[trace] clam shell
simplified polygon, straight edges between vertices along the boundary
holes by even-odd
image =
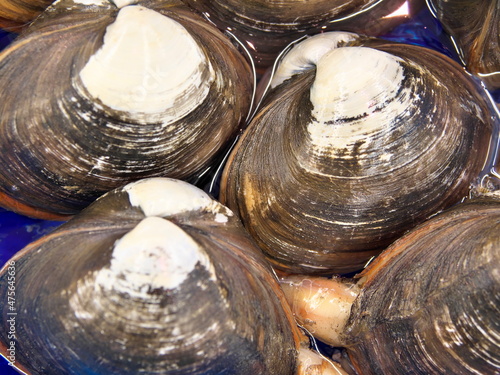
[[[1,305],[2,328],[0,335],[3,355],[8,357],[9,337],[9,312],[15,312],[15,365],[31,374],[208,374],[223,373],[246,374],[291,374],[295,372],[298,349],[296,326],[281,293],[276,278],[261,253],[244,230],[236,216],[201,190],[181,181],[162,177],[137,181],[108,193],[49,235],[28,246],[7,263],[1,272],[0,297],[7,302],[8,277],[13,277],[15,285],[15,303],[12,310],[6,302]]]
[[[491,90],[500,89],[500,1],[494,0],[486,2],[479,0],[457,0],[453,1],[429,0],[428,4],[435,17],[440,21],[445,29],[452,37],[462,60],[470,72],[480,77]]]
[[[498,198],[482,197],[463,203],[429,220],[394,243],[359,276],[362,289],[351,310],[351,317],[345,333],[345,345],[352,361],[362,374],[496,374],[500,372],[499,338],[500,332],[498,322],[500,299],[500,204]]]
[[[249,126],[233,151],[225,170],[221,190],[221,200],[240,216],[246,227],[276,267],[297,273],[344,273],[361,269],[366,262],[406,231],[437,212],[456,203],[468,194],[470,185],[491,161],[492,135],[498,125],[498,120],[481,90],[456,62],[438,53],[418,46],[391,43],[357,36],[351,33],[326,33],[308,39],[296,45],[281,62],[268,92]]]
[[[54,1],[50,0],[26,0],[22,1],[16,0],[0,0],[0,27],[3,28],[10,30],[8,31],[20,30],[32,21],[50,5]]]
[[[245,43],[255,61],[258,72],[262,73],[273,64],[276,57],[286,45],[304,35],[310,35],[329,30],[340,30],[375,35],[379,35],[407,19],[409,15],[417,12],[423,6],[423,0],[406,1],[402,0],[363,0],[357,1],[347,0],[321,0],[305,1],[288,0],[284,1],[268,0],[250,0],[246,1],[226,0],[185,0],[186,3],[207,17],[221,28],[229,30]],[[406,8],[406,16],[390,15],[400,8]]]
[[[253,90],[253,78],[250,66],[231,40],[213,26],[177,2],[166,2],[151,8],[140,5],[124,5],[120,8],[106,1],[86,4],[62,0],[49,9],[19,38],[0,55],[0,95],[4,99],[0,105],[0,147],[3,151],[0,157],[0,192],[23,205],[58,214],[74,214],[105,192],[131,181],[150,176],[164,176],[183,179],[190,179],[206,170],[218,154],[238,132],[250,108]]]

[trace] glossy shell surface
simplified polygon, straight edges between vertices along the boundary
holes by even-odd
[[[295,372],[298,348],[295,325],[274,275],[261,253],[244,230],[235,215],[200,189],[179,180],[157,178],[138,181],[107,194],[51,234],[29,245],[6,264],[1,273],[0,297],[7,302],[9,274],[14,272],[17,313],[16,318],[15,365],[30,374],[213,374],[218,373],[288,375]],[[9,337],[8,304],[1,304],[2,328],[0,332],[2,352],[8,359]]]
[[[270,0],[250,0],[246,1],[226,0],[183,0],[188,4],[207,17],[221,28],[229,30],[242,40],[255,60],[258,71],[262,73],[273,64],[276,57],[286,45],[304,35],[310,35],[327,30],[338,30],[349,31],[373,35],[379,35],[407,19],[409,15],[417,12],[423,4],[423,0],[406,1],[402,0],[318,0],[306,1],[288,0],[282,1]],[[399,8],[404,8],[400,15],[394,14]]]
[[[177,2],[165,2],[161,4],[116,6],[106,1],[85,4],[63,0],[52,6],[0,55],[0,95],[5,99],[1,102],[0,139],[1,157],[0,192],[19,203],[9,207],[16,210],[23,205],[58,214],[74,214],[105,192],[131,181],[146,177],[159,176],[188,179],[206,170],[220,151],[237,133],[250,108],[253,90],[253,79],[250,66],[231,40],[213,26]]]
[[[460,204],[428,221],[393,244],[360,275],[362,290],[351,311],[351,318],[346,331],[345,344],[352,362],[361,374],[496,374],[500,372],[500,360],[499,343],[500,328],[498,323],[500,300],[500,204],[498,198],[478,198]]]
[[[500,0],[485,1],[479,0],[457,0],[453,1],[439,0],[428,0],[431,9],[446,30],[453,38],[461,58],[469,71],[480,77],[491,90],[500,89]]]
[[[52,0],[0,0],[0,28],[4,28],[11,31],[16,30],[20,30],[25,27],[49,6],[52,2]]]
[[[326,33],[297,44],[281,62],[275,73],[271,86],[251,123],[232,153],[223,178],[221,199],[241,217],[244,224],[275,266],[293,272],[319,273],[348,272],[361,269],[366,262],[406,231],[440,210],[457,202],[467,195],[470,185],[489,161],[492,135],[498,120],[482,96],[482,92],[457,63],[435,52],[421,47],[367,39],[351,33]]]

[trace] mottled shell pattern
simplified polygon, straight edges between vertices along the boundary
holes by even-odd
[[[379,35],[405,20],[405,17],[389,16],[401,7],[406,6],[407,18],[409,14],[413,14],[423,6],[423,0],[311,0],[307,1],[287,0],[248,0],[244,1],[228,0],[183,0],[188,4],[214,22],[219,28],[229,30],[244,42],[254,59],[259,73],[263,73],[265,69],[271,66],[278,55],[289,43],[307,34],[310,35],[327,30],[343,30],[372,35]]]
[[[17,209],[23,205],[58,214],[74,214],[105,192],[131,181],[150,176],[166,176],[185,180],[204,172],[241,127],[248,114],[253,95],[253,74],[248,62],[229,37],[177,1],[149,2],[132,5],[102,1],[93,2],[62,0],[50,7],[13,43],[0,56],[0,114],[0,192],[16,202],[9,208]]]
[[[221,200],[241,217],[244,224],[275,266],[289,272],[306,273],[344,273],[361,269],[365,263],[406,231],[437,212],[459,201],[468,194],[470,185],[490,162],[493,154],[492,134],[498,122],[482,90],[458,64],[437,52],[418,46],[393,43],[348,33],[330,32],[307,38],[294,46],[280,62],[258,111],[231,155],[225,170],[221,188]]]
[[[29,245],[6,264],[0,275],[0,297],[7,302],[9,272],[15,268],[16,304],[20,307],[16,317],[16,366],[30,374],[216,374],[220,373],[286,375],[296,373],[298,349],[296,327],[272,270],[235,215],[200,189],[182,181],[164,178],[151,178],[132,183],[106,194],[51,234]],[[2,352],[6,357],[9,345],[7,304],[1,303],[2,328],[0,332]]]
[[[473,198],[460,204],[429,220],[394,243],[358,276],[361,292],[354,303],[344,339],[351,361],[362,375],[383,374],[436,374],[447,375],[498,374],[500,370],[499,336],[500,296],[500,203],[499,196]]]
[[[500,89],[500,0],[456,0],[452,1],[440,0],[428,0],[429,7],[433,13],[453,39],[460,57],[470,72],[480,77],[490,90]]]

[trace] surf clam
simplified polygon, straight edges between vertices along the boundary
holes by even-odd
[[[287,272],[304,273],[345,273],[361,269],[366,262],[406,231],[437,212],[459,201],[468,194],[470,185],[491,161],[495,141],[491,137],[498,124],[498,119],[477,83],[454,61],[434,51],[418,46],[394,43],[349,33],[332,32],[318,35],[300,42],[281,60],[259,109],[230,156],[221,185],[221,200],[237,214],[274,266]]]
[[[423,6],[423,0],[364,0],[360,1],[344,0],[325,0],[301,1],[289,0],[285,1],[253,0],[244,2],[231,0],[185,0],[185,2],[206,16],[220,28],[231,30],[238,38],[244,42],[254,58],[259,73],[264,73],[266,68],[272,66],[276,57],[286,45],[304,35],[310,35],[327,30],[341,30],[373,35],[379,35],[407,19],[412,14],[416,13]],[[401,8],[405,8],[401,15],[392,14]]]
[[[396,241],[362,272],[350,280],[315,277],[302,280],[297,277],[283,280],[283,286],[299,320],[306,321],[311,332],[318,328],[318,333],[324,341],[344,346],[357,375],[380,374],[496,374],[500,372],[499,334],[500,330],[498,323],[500,300],[500,239],[499,235],[500,215],[500,199],[493,194],[468,200],[435,216]],[[344,308],[335,310],[323,303],[331,299],[344,301]],[[333,311],[333,319],[328,315]]]
[[[9,359],[8,345],[15,345],[15,366],[29,374],[211,374],[220,373],[243,374],[307,374],[307,364],[298,362],[305,356],[320,366],[321,356],[302,348],[301,336],[279,286],[276,276],[235,215],[203,191],[183,181],[164,178],[150,178],[135,182],[107,193],[52,233],[29,245],[7,263],[1,273],[0,295],[7,302],[8,285],[15,285],[15,305],[2,304],[1,352]],[[331,371],[324,374],[344,374],[326,361],[321,366],[330,366]],[[14,330],[9,330],[9,319],[15,319]],[[8,337],[9,332],[16,338]]]
[[[13,43],[0,56],[0,93],[2,97],[0,127],[0,191],[5,197],[2,204],[21,213],[35,215],[31,209],[65,216],[76,213],[100,195],[127,182],[150,176],[166,176],[187,180],[207,169],[221,150],[237,133],[249,112],[253,91],[253,75],[249,64],[230,38],[177,1],[117,6],[108,1],[80,2],[62,0],[50,7]]]
[[[482,79],[490,90],[500,89],[500,1],[494,0],[487,2],[476,0],[458,0],[454,1],[428,0],[428,4],[433,13],[453,39],[459,55],[469,71]]]

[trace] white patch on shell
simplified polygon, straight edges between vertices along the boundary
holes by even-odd
[[[369,134],[388,132],[388,124],[408,107],[411,95],[398,94],[406,101],[394,100],[400,89],[404,78],[404,72],[400,63],[401,59],[384,52],[365,47],[346,47],[336,49],[324,55],[318,63],[316,77],[310,91],[310,96],[313,107],[312,115],[314,120],[307,126],[312,144],[317,148],[318,152],[329,148],[350,149],[364,142]],[[390,160],[390,155],[384,154],[385,160]]]
[[[281,61],[273,76],[271,83],[271,87],[277,86],[294,75],[299,73],[305,70],[310,69],[317,65],[318,61],[327,53],[335,49],[340,45],[356,39],[360,37],[356,34],[345,32],[329,32],[316,35],[305,40],[299,43],[292,48]]]
[[[180,213],[189,211],[202,210],[214,213],[214,220],[220,223],[224,223],[228,221],[228,216],[233,216],[233,213],[229,209],[210,197],[206,192],[186,182],[179,180],[167,178],[148,178],[126,185],[123,189],[128,194],[131,205],[136,207],[140,207],[146,216],[153,216],[168,217]]]
[[[135,4],[139,1],[137,0],[113,0],[113,2],[118,8],[122,8],[129,5]]]
[[[88,6],[93,5],[102,5],[109,4],[109,1],[107,0],[74,0],[72,1],[76,4],[80,4]],[[54,2],[53,4],[55,4]]]
[[[63,6],[60,4],[64,2],[61,0],[57,0],[51,3],[47,10],[55,8],[59,9],[63,7],[67,10],[81,9],[83,5],[84,8],[90,7],[107,7],[111,6],[110,0],[72,0],[71,3],[66,1]]]
[[[219,213],[218,212],[215,216],[215,221],[220,223],[224,223],[228,221],[228,217],[226,215]]]
[[[104,42],[100,49],[91,57],[80,73],[81,82],[90,95],[114,110],[126,112],[128,116],[140,122],[160,121],[167,124],[184,116],[198,106],[208,94],[210,86],[214,78],[212,67],[198,44],[181,24],[157,12],[141,6],[126,6],[120,10],[114,23],[109,25],[104,36]]]
[[[96,284],[105,289],[112,290],[128,294],[134,297],[142,297],[146,299],[151,290],[160,289],[173,289],[178,287],[194,269],[198,262],[206,268],[210,270],[210,260],[195,241],[180,227],[165,219],[157,217],[146,217],[137,226],[116,242],[113,249],[110,267],[99,271],[96,277]]]

